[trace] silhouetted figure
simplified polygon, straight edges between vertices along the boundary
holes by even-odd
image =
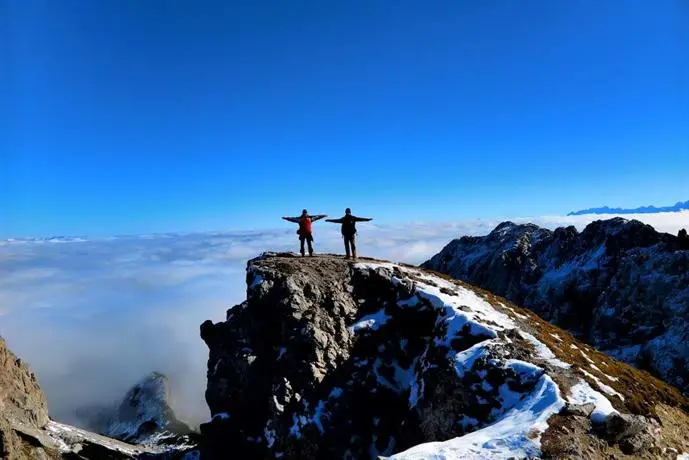
[[[356,222],[372,221],[372,218],[364,218],[353,216],[349,207],[345,211],[345,216],[339,219],[326,219],[326,222],[337,223],[341,223],[341,232],[343,236],[345,246],[346,258],[350,258],[350,246],[351,248],[351,254],[354,259],[357,259],[355,237],[357,232],[356,227]]]
[[[682,229],[678,232],[677,241],[677,246],[679,250],[689,250],[689,237],[686,229]]]
[[[305,208],[300,217],[282,217],[282,219],[299,224],[299,228],[296,233],[299,235],[300,245],[300,252],[303,257],[305,254],[304,242],[307,241],[309,256],[313,256],[313,249],[312,244],[313,240],[312,223],[325,217],[328,215],[316,215],[310,216]]]

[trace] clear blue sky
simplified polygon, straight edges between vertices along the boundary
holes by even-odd
[[[352,1],[0,0],[0,236],[125,233],[280,226],[281,215],[296,215],[302,209],[339,216],[346,205],[381,222],[554,214],[605,204],[613,206],[663,205],[689,199],[689,5],[683,0],[548,1]]]

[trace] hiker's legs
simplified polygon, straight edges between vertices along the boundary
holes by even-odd
[[[345,249],[346,254],[346,258],[349,258],[350,256],[349,237],[347,236],[343,236]]]
[[[312,243],[313,239],[309,234],[309,237],[307,239],[309,255],[312,256],[313,254],[313,250]]]
[[[303,257],[305,254],[305,249],[304,245],[305,239],[304,237],[300,237],[300,252]],[[309,241],[309,246],[310,248],[311,244]]]
[[[352,236],[346,235],[348,236],[344,236],[344,242],[345,246],[346,258],[349,258],[351,253],[351,257],[355,258],[357,257],[356,250],[355,237],[353,234]]]

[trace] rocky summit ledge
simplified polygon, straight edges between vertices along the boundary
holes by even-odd
[[[328,254],[304,257],[289,253],[266,253],[247,263],[247,300],[228,310],[226,322],[203,322],[200,334],[209,348],[206,398],[213,418],[201,427],[204,440],[202,458],[286,459],[309,458],[560,458],[676,458],[689,449],[689,401],[673,388],[647,374],[600,353],[532,313],[485,291],[422,268],[365,258],[354,261]]]

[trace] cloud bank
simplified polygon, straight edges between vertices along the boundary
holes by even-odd
[[[116,402],[139,379],[154,370],[166,373],[173,384],[176,410],[194,424],[210,418],[204,399],[207,350],[199,335],[199,326],[205,319],[223,320],[227,309],[245,299],[245,261],[265,251],[298,251],[295,226],[286,225],[284,229],[260,231],[153,235],[99,239],[0,242],[0,333],[19,356],[31,365],[48,397],[51,414],[56,419],[81,426],[85,423],[77,414],[77,409]],[[394,226],[369,223],[360,225],[359,251],[362,255],[415,264],[419,264],[437,252],[452,239],[465,235],[481,235],[489,232],[504,219],[443,223],[412,223]],[[689,212],[656,214],[626,215],[628,219],[636,218],[652,225],[658,230],[676,234],[680,228],[689,228]],[[315,251],[343,253],[343,248],[337,226],[318,222],[315,226]],[[559,216],[508,219],[518,223],[532,222],[548,228],[571,224],[581,229],[591,221],[611,216]]]

